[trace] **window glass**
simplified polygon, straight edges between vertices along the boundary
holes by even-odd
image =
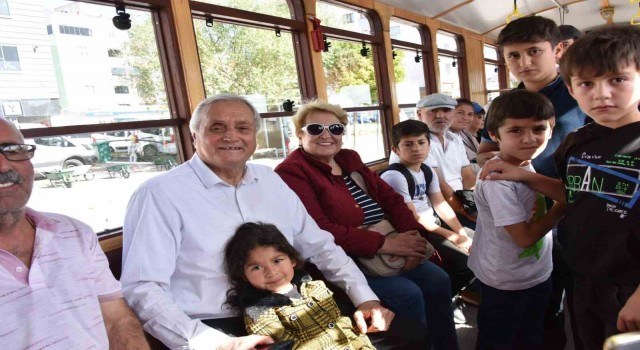
[[[18,51],[16,46],[6,46],[2,45],[0,48],[0,71],[9,72],[15,72],[21,70],[20,60],[18,55]]]
[[[79,219],[90,225],[96,232],[100,232],[122,226],[127,204],[131,194],[146,180],[176,166],[179,162],[175,143],[174,130],[170,128],[149,129],[43,137],[25,139],[25,143],[37,145],[33,161],[36,178],[29,206],[37,210],[69,215]]]
[[[385,157],[384,145],[381,125],[380,120],[380,111],[348,112],[348,123],[343,141],[343,148],[351,149],[357,151],[364,163],[371,162]]]
[[[439,54],[438,58],[440,78],[440,92],[447,95],[457,98],[461,97],[460,83],[459,74],[458,63],[456,58],[450,56],[440,55]]]
[[[483,52],[485,61],[487,59],[498,61],[498,54],[496,48],[492,46],[486,45],[484,45]]]
[[[326,83],[327,87],[327,94],[330,103],[337,104],[344,108],[349,107],[371,106],[378,104],[378,92],[375,77],[375,70],[372,53],[370,51],[367,57],[363,57],[360,52],[363,47],[361,43],[354,43],[330,38],[331,46],[328,52],[324,52],[322,56]],[[366,46],[371,49],[371,44]]]
[[[411,108],[404,108],[400,109],[399,116],[400,121],[409,120],[417,120],[417,108],[413,107]]]
[[[395,19],[391,19],[390,24],[390,35],[392,39],[415,43],[418,44],[422,44],[422,39],[418,29],[416,26],[407,24],[403,21]]]
[[[9,16],[10,14],[9,6],[8,4],[8,0],[0,0],[0,15],[5,16]]]
[[[458,45],[454,35],[446,32],[438,31],[436,34],[436,42],[438,49],[442,49],[452,51],[458,51]]]
[[[147,12],[127,8],[126,12],[131,15],[132,27],[127,31],[118,30],[112,23],[114,7],[69,1],[46,0],[29,7],[25,13],[14,14],[11,19],[0,18],[0,35],[3,39],[0,60],[0,70],[20,71],[19,77],[0,74],[0,100],[22,105],[22,114],[15,115],[15,120],[20,123],[38,123],[49,126],[96,124],[169,118],[168,104],[151,14]]]
[[[364,12],[330,3],[322,1],[318,1],[316,4],[316,15],[321,21],[321,25],[365,34],[374,34],[368,17]]]
[[[286,156],[299,147],[299,141],[295,133],[295,129],[290,117],[279,117],[277,118],[263,118],[261,121],[262,124],[257,136],[257,148],[249,162],[253,163],[266,165],[274,168],[287,157]]]
[[[415,104],[418,100],[426,95],[426,88],[424,70],[422,61],[416,62],[416,52],[408,50],[400,49],[394,49],[396,56],[394,60],[394,70],[396,82],[395,88],[398,104]],[[396,63],[398,61],[401,69],[395,69]]]
[[[223,92],[238,94],[249,98],[260,113],[271,112],[278,112],[283,110],[282,103],[288,99],[300,102],[301,96],[297,75],[297,71],[292,37],[291,33],[282,31],[279,38],[273,30],[267,30],[226,23],[215,22],[208,28],[204,20],[194,19],[194,24],[203,77],[207,96],[211,96]]]
[[[258,0],[260,1],[252,0],[198,0],[197,2],[207,3],[222,6],[259,13],[274,16],[288,18],[292,18],[292,16],[287,0]]]
[[[498,66],[493,64],[485,64],[486,90],[500,90],[499,81]],[[488,92],[488,102],[492,101],[495,97],[499,96],[499,92],[495,91],[493,92]]]
[[[132,22],[131,30],[123,31],[113,27],[114,6],[56,0],[31,1],[29,6],[7,18],[0,17],[0,67],[6,68],[8,61],[19,70],[8,74],[0,68],[0,115],[13,122],[20,129],[27,129],[81,125],[92,126],[131,121],[142,122],[170,117],[152,14],[147,11],[126,8]],[[36,209],[69,215],[88,223],[98,232],[121,227],[128,199],[141,182],[177,164],[179,160],[174,127],[142,128],[131,130],[27,138],[26,142],[37,146],[32,162],[38,174],[29,205]],[[133,134],[138,139],[137,151],[129,154]]]

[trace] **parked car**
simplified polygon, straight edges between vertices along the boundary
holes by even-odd
[[[92,135],[94,139],[102,141],[108,141],[110,149],[113,153],[128,153],[128,148],[130,144],[132,134],[136,134],[142,151],[142,155],[146,157],[153,157],[161,153],[168,153],[173,154],[177,153],[176,148],[171,136],[166,136],[163,129],[145,129],[138,131],[124,130]]]
[[[36,172],[49,172],[55,170],[67,169],[78,166],[85,165],[91,165],[95,163],[97,158],[91,146],[79,143],[80,142],[61,136],[53,136],[49,137],[41,137],[29,139],[25,139],[25,143],[36,145],[36,149],[35,154],[31,161]]]

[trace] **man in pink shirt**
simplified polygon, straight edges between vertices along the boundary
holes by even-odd
[[[149,349],[139,322],[122,298],[120,283],[114,278],[108,267],[108,263],[95,234],[90,227],[76,220],[59,214],[41,213],[26,207],[33,187],[34,171],[30,159],[34,156],[35,146],[24,144],[24,138],[11,122],[0,117],[0,214],[0,316],[0,343],[2,348],[29,349]]]

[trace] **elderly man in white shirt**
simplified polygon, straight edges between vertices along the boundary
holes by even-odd
[[[333,241],[332,235],[318,228],[294,192],[268,167],[246,163],[256,149],[256,137],[261,118],[251,103],[239,96],[224,94],[205,99],[194,111],[190,125],[197,153],[186,163],[146,182],[132,196],[125,219],[124,230],[122,283],[126,299],[143,322],[144,329],[172,349],[250,349],[273,342],[271,338],[254,335],[247,336],[240,319],[224,304],[229,284],[223,261],[224,246],[241,223],[259,221],[275,224],[304,258],[315,264],[329,280],[344,289],[357,309],[353,316],[361,332],[373,333],[372,340],[375,344],[375,332],[387,330],[394,316],[392,312],[381,306],[356,265]],[[383,346],[392,336],[378,336]],[[427,343],[424,335],[417,335],[420,345]],[[407,343],[406,348],[412,348],[417,343]],[[390,331],[380,334],[394,334]]]
[[[427,159],[424,163],[432,168],[437,173],[442,194],[457,215],[463,225],[475,229],[475,217],[467,213],[455,192],[461,190],[472,190],[475,186],[476,177],[471,167],[461,138],[449,130],[452,123],[454,110],[457,105],[457,101],[451,97],[440,93],[434,93],[423,98],[416,104],[418,118],[429,126],[431,145]],[[392,152],[388,163],[398,163],[400,158]]]

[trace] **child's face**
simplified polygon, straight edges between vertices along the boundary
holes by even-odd
[[[244,275],[248,282],[254,287],[258,289],[277,293],[288,291],[294,274],[294,269],[296,262],[291,260],[288,255],[279,251],[273,247],[258,247],[253,249],[250,253],[244,268]]]
[[[541,153],[545,149],[548,140],[551,136],[551,129],[550,120],[536,120],[532,118],[521,119],[507,118],[504,124],[498,128],[498,136],[491,132],[490,135],[494,141],[499,143],[500,151],[499,155],[501,159],[515,165],[519,166],[524,165]]]
[[[634,64],[619,68],[619,72],[609,72],[597,77],[592,76],[572,76],[569,89],[570,93],[576,100],[581,109],[598,123],[609,128],[617,128],[640,120],[640,114],[638,110],[638,104],[640,100],[640,75]]]
[[[455,132],[469,128],[472,121],[474,117],[473,107],[469,105],[465,104],[460,104],[455,108],[453,121],[451,125],[451,130]]]
[[[471,121],[470,129],[476,130],[480,130],[484,128],[485,122],[485,113],[476,113],[478,114],[474,114],[474,118],[472,118],[472,123]]]
[[[428,139],[425,134],[417,136],[405,136],[401,138],[398,147],[393,147],[392,149],[399,157],[402,163],[406,165],[414,165],[423,163],[426,159],[429,153],[430,144]]]
[[[510,72],[519,80],[527,84],[545,85],[552,81],[557,75],[556,66],[556,51],[559,49],[554,49],[549,41],[542,41],[536,43],[530,42],[505,44],[503,47],[503,53],[505,60]]]

